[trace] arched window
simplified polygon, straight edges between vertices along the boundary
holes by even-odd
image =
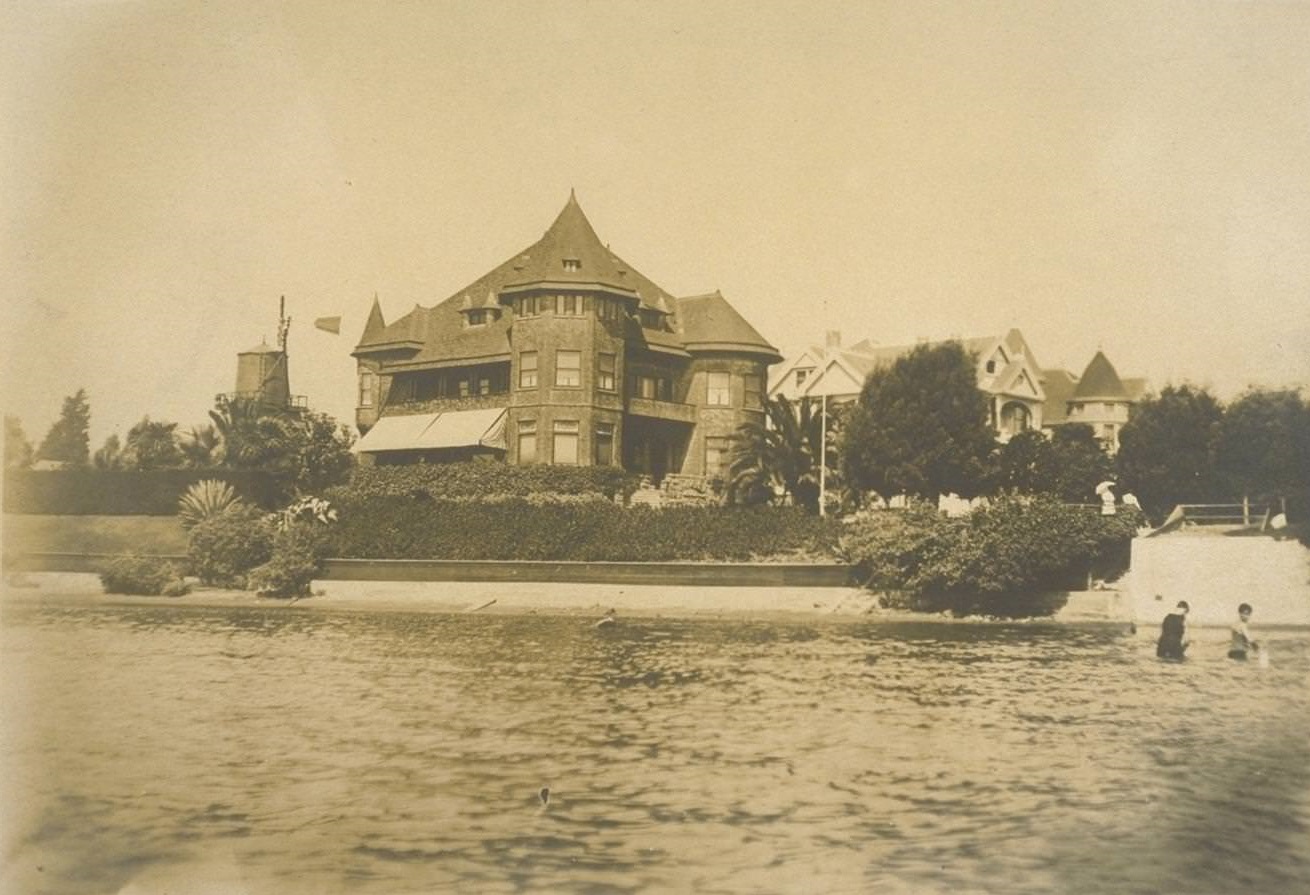
[[[1032,425],[1032,413],[1026,405],[1016,402],[1011,402],[1004,405],[1001,415],[1000,427],[1002,434],[1013,435],[1029,430]]]

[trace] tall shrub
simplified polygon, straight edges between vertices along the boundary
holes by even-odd
[[[197,524],[189,534],[188,555],[195,573],[203,583],[229,587],[244,588],[250,570],[268,561],[273,552],[274,527],[265,514],[249,505],[235,504],[220,513]]]
[[[950,518],[925,505],[868,514],[850,525],[841,543],[845,557],[859,566],[871,588],[894,594],[893,601],[915,609],[1004,616],[1044,615],[1057,611],[1064,602],[1061,592],[1081,587],[1089,573],[1110,579],[1126,569],[1126,547],[1142,517],[1129,509],[1109,518],[1086,508],[1065,505],[1049,497],[1024,498],[1004,497],[962,518]]]

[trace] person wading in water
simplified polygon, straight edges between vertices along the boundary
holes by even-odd
[[[1186,601],[1179,601],[1174,612],[1167,614],[1162,623],[1160,636],[1157,643],[1157,656],[1163,659],[1182,660],[1189,643],[1186,626],[1186,616],[1190,608]]]

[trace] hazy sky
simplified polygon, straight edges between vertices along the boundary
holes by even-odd
[[[1310,384],[1310,2],[943,3],[895,2],[166,3],[38,2],[6,5],[0,40],[6,411],[19,414],[33,443],[56,417],[62,397],[85,385],[92,399],[92,449],[145,414],[190,425],[204,421],[214,394],[234,387],[235,353],[275,334],[278,295],[289,301],[292,390],[353,423],[354,347],[375,291],[388,319],[444,298],[539,237],[574,189],[602,240],[675,295],[720,289],[766,337],[785,350],[839,328],[849,343],[868,337],[885,344],[1022,329],[1042,365],[1081,369],[1100,346],[1124,375],[1206,384],[1227,399],[1249,384]],[[342,315],[340,337],[313,330],[313,318]]]

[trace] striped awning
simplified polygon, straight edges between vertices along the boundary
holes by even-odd
[[[504,450],[506,446],[505,435],[506,410],[502,408],[483,409],[402,416],[382,417],[351,449],[358,453],[373,453],[481,446]]]

